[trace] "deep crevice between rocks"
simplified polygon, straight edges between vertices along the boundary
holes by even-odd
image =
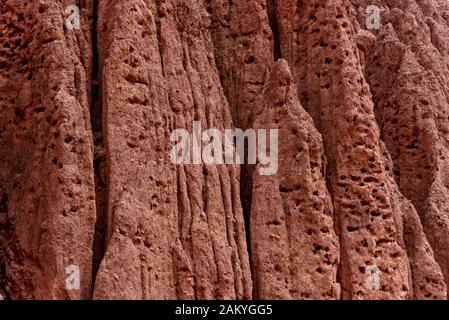
[[[240,172],[240,198],[243,214],[244,223],[248,256],[249,260],[251,274],[251,278],[253,285],[253,299],[257,296],[256,275],[253,269],[252,253],[251,246],[250,218],[251,214],[252,198],[252,171],[249,165],[242,165]],[[247,157],[247,148],[245,143],[245,157]]]
[[[274,60],[276,61],[281,58],[282,58],[281,45],[279,27],[277,16],[276,11],[277,13],[277,0],[268,0],[267,3],[267,11],[269,20],[269,24],[272,31],[273,37],[274,38],[273,45]]]
[[[102,94],[100,82],[101,80],[101,69],[98,49],[97,36],[98,12],[99,0],[93,0],[91,30],[92,63],[91,84],[91,103],[90,107],[92,134],[93,135],[94,159],[93,163],[94,173],[96,212],[96,219],[92,251],[93,252],[92,263],[92,292],[95,285],[96,276],[105,253],[107,224],[107,197],[106,164],[106,154],[104,145],[103,126]]]
[[[252,193],[253,180],[252,176],[255,169],[254,165],[245,164],[241,166],[240,175],[240,199],[243,212],[244,223],[246,239],[251,275],[252,284],[253,292],[252,290],[253,299],[258,299],[257,275],[254,269],[253,256],[252,258],[251,235],[251,221]],[[274,61],[276,61],[282,57],[281,50],[280,36],[276,12],[277,0],[267,0],[267,13],[269,20],[269,25],[273,35],[273,55]],[[248,159],[248,146],[246,138],[245,141],[245,159]],[[246,126],[243,130],[247,130]],[[223,87],[225,85],[221,83]],[[249,127],[251,127],[250,123]]]

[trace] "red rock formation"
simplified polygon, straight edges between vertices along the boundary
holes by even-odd
[[[92,3],[87,1],[82,20],[83,29],[75,33],[64,30],[65,15],[61,9],[66,7],[62,2],[42,2],[2,1],[0,23],[2,43],[0,51],[0,101],[1,105],[0,172],[1,197],[0,224],[4,270],[2,275],[9,298],[16,299],[86,299],[91,296],[92,284],[92,249],[93,227],[95,223],[95,201],[91,128],[89,118],[89,106],[91,62],[91,43],[89,19],[92,13]],[[65,269],[72,264],[78,266],[82,275],[80,290],[65,291]]]
[[[446,299],[449,280],[448,160],[449,100],[447,72],[449,60],[449,5],[443,0],[333,0],[179,0],[31,1],[0,0],[0,299]],[[278,129],[278,169],[275,175],[260,175],[262,165],[212,164],[172,164],[173,130],[185,129],[193,136],[192,122],[200,121],[203,129]],[[80,289],[66,288],[70,265],[80,268]],[[65,23],[76,11],[65,11],[73,3],[80,8],[80,28],[72,28]],[[369,5],[379,7],[379,28],[368,28]]]
[[[388,10],[382,15],[384,27],[379,30],[379,40],[374,55],[368,63],[367,76],[372,88],[373,98],[376,105],[376,114],[382,130],[382,136],[392,156],[394,167],[395,178],[402,192],[413,204],[420,216],[425,231],[447,283],[449,278],[449,257],[447,249],[449,242],[449,222],[447,214],[448,173],[446,168],[448,164],[448,145],[447,138],[449,117],[447,78],[448,39],[446,35],[448,30],[447,22],[449,6],[444,1],[410,1],[407,5],[387,0]]]
[[[247,299],[251,297],[252,288],[242,211],[239,199],[239,170],[238,166],[210,165],[172,165],[169,156],[172,145],[170,134],[174,129],[181,128],[192,130],[192,124],[195,119],[210,128],[232,128],[232,122],[227,101],[223,93],[214,61],[212,42],[209,34],[207,13],[200,1],[168,1],[144,4],[139,1],[109,1],[101,4],[99,10],[100,23],[99,50],[101,69],[101,88],[103,103],[103,131],[107,155],[107,218],[107,249],[96,280],[94,297],[98,299],[109,298],[144,299]],[[126,19],[122,19],[122,12],[131,12]]]
[[[264,96],[265,106],[254,122],[254,129],[279,129],[279,170],[277,175],[269,176],[260,175],[259,170],[262,165],[258,164],[253,173],[253,200],[251,212],[251,240],[254,278],[257,298],[269,299],[335,299],[340,297],[340,285],[336,282],[339,259],[339,244],[333,228],[333,210],[330,197],[325,185],[325,162],[321,137],[313,125],[313,121],[300,104],[296,95],[296,88],[286,60],[279,60],[273,69]]]
[[[414,289],[420,297],[422,291],[430,289],[423,287],[415,288],[410,280],[410,261],[407,257],[407,248],[401,239],[403,227],[400,218],[403,205],[398,197],[394,197],[394,184],[388,183],[388,173],[392,166],[383,160],[383,150],[374,113],[374,108],[369,87],[365,80],[362,64],[370,53],[370,38],[359,33],[358,26],[351,23],[352,13],[349,4],[343,1],[305,1],[296,8],[296,1],[277,1],[277,14],[280,26],[281,47],[285,56],[292,66],[298,85],[298,93],[323,135],[328,160],[329,186],[334,202],[337,230],[341,246],[341,263],[340,282],[342,286],[342,298],[360,299],[371,298],[406,298],[412,296]],[[429,280],[431,288],[429,298],[441,298],[446,292],[442,282],[440,270],[435,267]],[[366,280],[366,269],[373,265],[381,271],[380,290],[373,290],[364,285]],[[428,244],[423,240],[422,247]]]

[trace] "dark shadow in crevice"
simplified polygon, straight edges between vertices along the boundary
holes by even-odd
[[[272,31],[274,40],[273,44],[274,46],[273,50],[274,56],[274,60],[276,61],[282,57],[279,26],[277,16],[277,0],[267,0],[267,6],[269,22],[270,27]]]
[[[101,62],[99,56],[97,38],[98,40],[97,28],[99,0],[93,0],[91,28],[92,62],[91,85],[91,105],[90,110],[92,131],[94,147],[94,159],[93,163],[95,188],[96,214],[96,219],[93,246],[92,249],[93,253],[92,262],[92,292],[95,285],[96,276],[105,253],[106,246],[107,220],[107,182],[106,169],[107,157],[104,145],[103,136],[103,116],[101,84]]]
[[[253,297],[255,297],[257,292],[256,291],[255,281],[253,269],[251,243],[250,220],[252,200],[252,182],[251,171],[247,165],[241,165],[240,184],[240,196],[243,213],[245,228],[246,241],[252,279],[253,283]]]

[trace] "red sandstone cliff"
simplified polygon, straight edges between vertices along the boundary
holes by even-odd
[[[444,0],[113,0],[42,0],[30,1],[0,0],[0,299],[446,299],[449,276],[449,28],[449,4]],[[231,129],[278,129],[278,169],[274,175],[260,175],[263,164],[174,164],[170,158],[172,132],[180,128],[193,135],[193,121],[222,132]],[[68,266],[79,267],[79,288],[67,288]],[[72,19],[76,11],[65,11],[72,4],[79,8],[79,29]],[[373,8],[379,12],[373,28]]]

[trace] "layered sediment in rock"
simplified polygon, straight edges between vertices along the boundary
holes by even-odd
[[[447,152],[449,127],[447,74],[449,6],[445,1],[283,0],[136,0],[80,1],[80,29],[66,27],[68,1],[0,1],[0,298],[19,299],[446,299],[447,295],[449,242]],[[261,175],[262,162],[252,165],[194,163],[173,164],[171,157],[174,130],[185,129],[194,144],[194,122],[219,132],[234,128],[261,130],[278,130],[278,171],[273,175]],[[80,289],[66,287],[71,265],[80,269]],[[379,27],[368,30],[369,6],[379,7]]]

